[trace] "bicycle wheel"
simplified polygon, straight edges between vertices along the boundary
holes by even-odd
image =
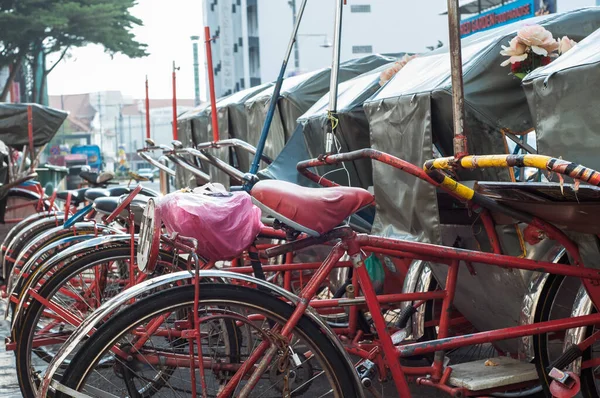
[[[233,372],[246,367],[255,371],[258,367],[251,367],[245,362],[252,354],[261,355],[257,348],[264,342],[270,348],[277,348],[276,354],[248,396],[315,396],[358,397],[352,378],[353,369],[347,363],[343,356],[309,318],[303,316],[293,331],[293,337],[288,344],[276,331],[285,324],[293,312],[293,307],[267,293],[242,286],[209,283],[201,286],[197,314],[206,321],[235,321],[239,332],[243,333],[240,359],[223,357],[224,351],[210,342],[203,321],[200,328],[202,348],[195,347],[193,343],[181,344],[178,348],[183,351],[174,352],[170,344],[165,341],[165,336],[176,335],[178,325],[186,321],[172,314],[186,313],[190,317],[194,312],[194,286],[188,285],[162,291],[137,302],[109,319],[85,342],[72,359],[61,380],[62,385],[94,397],[107,393],[116,396],[139,396],[139,390],[132,390],[132,385],[121,376],[119,369],[128,369],[139,383],[154,380],[164,364],[177,364],[177,368],[162,388],[153,391],[152,396],[191,396],[193,390],[191,369],[195,372],[195,385],[202,386],[197,370],[189,365],[202,363],[207,396],[215,396],[231,382]],[[234,387],[233,396],[239,396],[248,379],[243,377]],[[127,357],[112,353],[118,349],[123,351]],[[68,395],[57,391],[56,398],[63,398]],[[196,358],[200,349],[202,353],[202,362]],[[190,354],[196,361],[190,361]]]
[[[7,279],[11,270],[6,267],[6,256],[12,256],[12,251],[9,249],[12,244],[14,239],[35,222],[45,218],[62,216],[62,213],[53,212],[49,213],[43,212],[45,213],[36,213],[28,217],[22,221],[12,226],[4,239],[0,248],[0,263],[2,267],[2,274],[0,275],[0,279]]]
[[[131,247],[127,244],[117,247],[109,247],[98,250],[93,250],[88,253],[68,262],[55,272],[45,278],[37,293],[46,300],[82,320],[106,300],[116,295],[125,288],[128,282],[128,273]],[[15,337],[16,347],[16,359],[18,380],[24,396],[35,396],[40,375],[56,352],[75,328],[64,320],[54,311],[38,300],[31,299],[23,314],[21,323],[16,327],[17,333]],[[161,251],[158,265],[160,270],[173,264],[173,255]]]
[[[32,224],[17,235],[9,245],[7,251],[10,251],[10,256],[7,255],[4,260],[4,266],[5,272],[10,273],[13,268],[17,258],[21,252],[31,241],[35,239],[41,234],[46,231],[64,223],[64,217],[53,218],[55,217],[48,218],[39,220]]]
[[[536,310],[534,321],[540,322],[558,319],[565,319],[571,317],[573,304],[581,283],[578,278],[568,277],[557,275],[549,275],[543,288]],[[549,386],[552,380],[548,376],[550,365],[562,354],[564,347],[564,341],[566,330],[557,332],[547,333],[534,336],[533,341],[536,368],[544,390],[550,395]],[[592,368],[582,371],[581,380],[581,393],[588,392],[583,396],[599,397]],[[598,350],[598,345],[594,344],[584,355],[584,361],[586,356],[590,358],[593,350]],[[591,334],[592,326],[589,331]]]

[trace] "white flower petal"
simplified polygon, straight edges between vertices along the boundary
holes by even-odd
[[[545,56],[549,55],[548,54],[547,50],[541,47],[536,46],[532,46],[531,48],[534,53],[540,55]]]
[[[519,55],[516,55],[512,56],[509,60],[513,63],[524,61],[528,56],[528,54],[523,54]]]

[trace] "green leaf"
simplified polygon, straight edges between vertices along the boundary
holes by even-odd
[[[66,48],[81,47],[90,44],[98,44],[103,46],[106,52],[112,55],[120,53],[133,58],[147,56],[146,44],[137,41],[132,31],[134,27],[142,25],[142,21],[130,14],[130,9],[136,4],[136,0],[0,0],[0,67],[12,64],[16,59],[23,58],[31,60],[37,58],[40,49],[46,53],[61,52]]]
[[[522,80],[524,79],[524,77],[528,74],[524,73],[514,73],[512,74]]]

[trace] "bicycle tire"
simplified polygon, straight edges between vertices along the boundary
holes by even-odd
[[[24,312],[15,338],[16,348],[15,352],[17,373],[17,378],[23,395],[27,397],[31,396],[35,396],[33,385],[34,382],[30,370],[31,360],[30,355],[31,347],[37,325],[44,307],[38,300],[32,300]],[[127,259],[130,255],[130,250],[129,244],[124,245],[106,247],[99,249],[92,249],[85,254],[65,264],[56,272],[46,280],[37,293],[43,297],[50,300],[53,294],[61,288],[71,277],[80,273],[96,265],[103,260],[110,258],[117,258],[122,257]],[[166,261],[173,260],[171,253],[161,252],[160,256]]]
[[[555,275],[549,274],[540,296],[540,298],[535,310],[534,322],[541,322],[550,320],[551,312],[562,285],[566,278],[561,275]],[[533,336],[534,361],[540,382],[544,390],[545,396],[551,396],[549,388],[551,381],[548,372],[552,360],[549,356],[549,350],[548,343],[549,333],[538,334]],[[582,393],[584,385],[582,378]]]
[[[110,349],[120,337],[127,334],[132,328],[157,314],[194,304],[194,285],[188,285],[169,289],[154,294],[135,303],[113,316],[102,325],[97,330],[82,346],[74,356],[62,377],[61,384],[73,389],[80,389],[95,365],[106,351]],[[206,283],[200,290],[200,302],[217,306],[242,305],[266,314],[284,324],[295,308],[269,294],[258,290],[236,285]],[[317,353],[324,368],[328,368],[335,397],[355,397],[359,395],[355,388],[351,374],[354,370],[326,336],[322,333],[317,325],[306,316],[302,316],[294,329],[294,335],[300,335],[312,343],[309,347]],[[55,398],[66,398],[66,394],[57,391]]]
[[[48,230],[57,226],[57,223],[51,223],[52,219],[49,219],[49,222],[42,223],[24,231],[21,232],[24,234],[20,234],[14,238],[20,240],[14,241],[9,245],[10,250],[12,251],[11,256],[12,261],[8,262],[5,258],[5,272],[10,275],[15,264],[14,262],[20,253],[32,240],[37,238],[38,235]],[[61,225],[63,221],[62,220],[58,222],[58,225]]]

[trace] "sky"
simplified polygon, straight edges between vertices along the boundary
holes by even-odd
[[[144,26],[135,28],[134,32],[139,41],[147,43],[150,56],[139,59],[130,59],[119,54],[112,58],[103,52],[102,46],[92,45],[72,50],[69,58],[60,63],[49,76],[48,82],[49,95],[72,94],[110,90],[120,90],[123,94],[142,99],[144,95],[144,79],[148,74],[150,89],[150,97],[155,98],[171,98],[172,94],[171,73],[173,60],[181,68],[177,73],[178,82],[177,87],[178,98],[194,98],[192,43],[189,36],[204,35],[202,11],[203,0],[138,0],[138,4],[132,10],[132,14],[143,20]],[[438,25],[440,20],[439,12],[445,9],[446,0],[429,0],[416,2],[412,0],[389,0],[407,2],[407,14],[415,14],[420,18],[409,19],[398,16],[402,24],[393,27],[398,38],[399,44],[406,51],[402,41],[415,31],[424,31],[418,41],[429,44],[436,43],[439,36],[440,26],[434,26],[424,29],[423,24]],[[204,64],[204,48],[200,47],[201,87],[205,87]],[[309,6],[325,6],[334,0],[309,0]],[[424,51],[424,46],[420,45],[412,51]],[[287,2],[287,0],[266,0],[270,2]],[[311,27],[309,22],[307,29],[320,29],[324,27]],[[391,34],[383,29],[382,34]],[[205,97],[205,92],[201,89],[201,95]],[[414,44],[416,40],[406,40]],[[442,33],[447,31],[441,26]],[[54,58],[49,58],[51,65]],[[287,36],[283,43],[287,44]],[[290,16],[290,31],[292,21]]]
[[[62,61],[48,77],[49,95],[72,94],[110,90],[120,90],[123,94],[138,98],[143,98],[145,76],[148,75],[151,98],[171,98],[172,94],[171,74],[173,60],[179,68],[177,90],[178,98],[194,98],[192,43],[189,36],[196,35],[203,37],[202,0],[138,0],[138,4],[132,10],[132,14],[144,21],[144,26],[135,28],[134,32],[139,41],[147,43],[150,56],[139,59],[130,59],[122,55],[117,55],[112,58],[104,52],[101,46],[91,45],[71,51],[70,58]],[[414,18],[399,18],[399,24],[390,28],[390,32],[381,32],[385,34],[393,34],[398,37],[399,47],[406,51],[423,51],[422,43],[432,44],[437,42],[441,32],[447,33],[447,28],[439,25],[445,22],[438,14],[445,9],[448,0],[390,0],[406,3],[407,12],[405,16],[412,15],[419,16]],[[558,12],[595,4],[594,0],[558,0]],[[201,87],[204,87],[204,48],[201,40],[200,54],[201,76]],[[406,43],[420,43],[418,48],[406,48]],[[267,0],[275,2],[287,2],[287,0]],[[325,0],[314,0],[321,5]],[[48,63],[52,64],[54,58],[50,58]]]
[[[144,21],[144,25],[133,30],[138,40],[147,44],[150,55],[144,58],[132,59],[122,55],[117,55],[112,58],[104,52],[101,46],[91,45],[71,51],[71,58],[61,63],[48,77],[49,95],[72,94],[110,90],[120,90],[126,95],[143,99],[145,87],[145,76],[148,75],[151,98],[171,98],[172,94],[171,76],[173,61],[179,66],[177,87],[179,98],[194,98],[192,44],[190,36],[197,35],[203,36],[202,0],[139,0],[139,4],[132,9],[132,14]],[[200,57],[200,64],[204,65],[204,50],[201,46]],[[50,65],[53,60],[49,58]]]

